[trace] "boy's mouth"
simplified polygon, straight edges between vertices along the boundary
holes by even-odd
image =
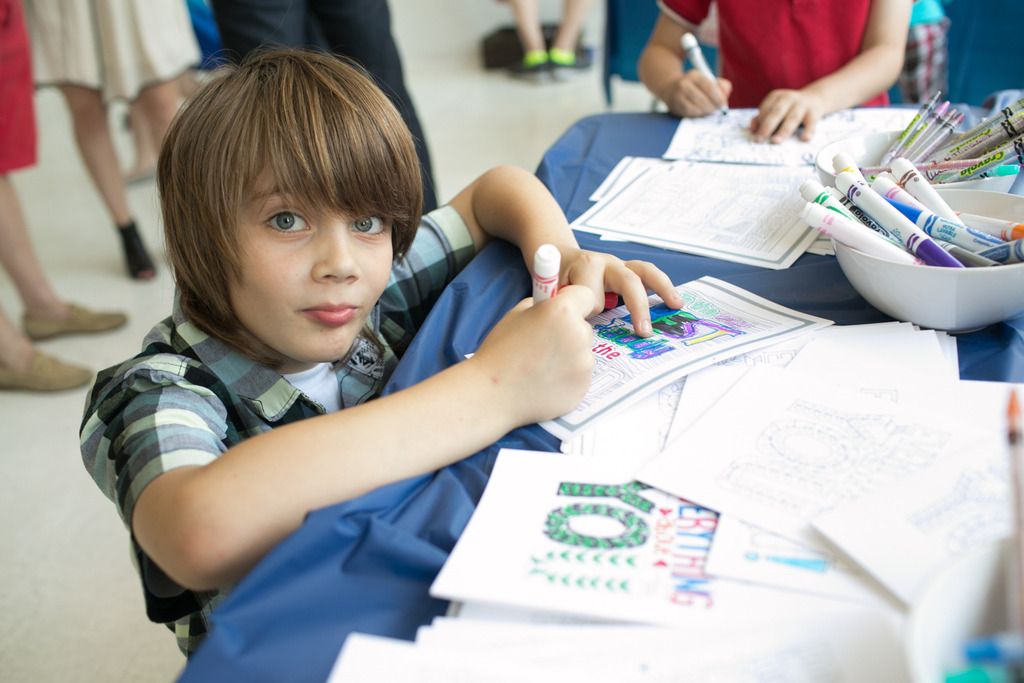
[[[337,306],[326,305],[305,309],[302,312],[305,316],[322,325],[330,327],[339,327],[348,323],[356,314],[357,308],[345,305]]]

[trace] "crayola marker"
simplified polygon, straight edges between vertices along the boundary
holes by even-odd
[[[861,208],[888,231],[898,237],[904,243],[904,248],[913,253],[928,265],[961,268],[965,267],[952,256],[938,245],[925,233],[895,208],[891,206],[885,198],[873,191],[859,175],[848,171],[842,171],[836,177],[836,186],[854,203]]]

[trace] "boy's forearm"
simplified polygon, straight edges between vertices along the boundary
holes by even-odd
[[[903,50],[890,45],[873,47],[861,53],[853,60],[839,70],[808,85],[803,90],[817,95],[824,104],[824,113],[830,113],[858,105],[886,91],[897,80],[903,58]]]
[[[554,244],[564,254],[578,249],[578,245],[561,209],[545,186],[534,175],[515,167],[505,166],[490,170],[452,200],[451,204],[460,212],[474,236],[474,243],[482,244],[492,237],[503,239],[519,247],[527,263],[532,261],[533,254],[540,245],[546,243]]]
[[[661,101],[668,103],[676,82],[683,75],[683,53],[680,44],[680,39],[683,33],[697,31],[694,25],[682,25],[663,15],[659,15],[651,35],[638,60],[637,68],[640,79],[651,93]]]
[[[141,545],[173,579],[195,591],[230,585],[245,575],[258,560],[300,525],[307,512],[365,494],[386,484],[437,470],[494,442],[518,424],[502,394],[502,389],[470,363],[461,363],[406,390],[367,404],[276,429],[240,443],[208,466],[164,474],[141,494],[132,526]]]
[[[681,77],[683,73],[682,62],[672,51],[660,45],[649,44],[642,53],[637,65],[639,78],[652,95],[662,102],[669,103],[676,83]]]

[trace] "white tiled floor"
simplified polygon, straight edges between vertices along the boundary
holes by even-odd
[[[0,503],[0,673],[4,681],[168,681],[184,665],[169,631],[146,620],[140,591],[129,559],[127,536],[111,504],[102,497],[82,467],[76,441],[85,391],[55,395],[0,393],[0,477],[6,484]],[[391,0],[395,31],[404,59],[408,79],[432,150],[440,197],[443,201],[488,167],[507,162],[533,170],[545,149],[577,118],[605,110],[597,69],[566,83],[533,84],[514,81],[500,73],[483,71],[479,64],[479,39],[510,19],[506,6],[487,0],[466,0],[444,3],[449,12],[440,16],[437,3]],[[106,336],[60,339],[42,344],[44,350],[100,369],[135,353],[145,332],[169,311],[172,287],[165,264],[155,282],[133,284],[123,274],[114,232],[77,156],[62,100],[54,91],[41,91],[36,99],[40,133],[40,163],[36,168],[13,175],[41,259],[61,295],[82,303],[125,310],[132,316],[128,327]],[[152,182],[132,187],[129,199],[149,244],[160,245],[160,229]],[[616,110],[645,110],[651,100],[636,83],[616,87]],[[21,314],[11,282],[0,275],[0,305],[11,318]],[[599,43],[604,22],[598,7],[587,24],[588,43]],[[552,0],[541,2],[544,20],[556,20],[559,3]],[[125,150],[125,135],[119,131],[118,145]]]

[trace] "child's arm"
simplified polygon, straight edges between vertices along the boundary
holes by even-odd
[[[235,583],[270,549],[298,527],[309,511],[360,496],[380,486],[440,469],[492,443],[516,427],[565,414],[579,403],[588,388],[594,361],[591,354],[592,328],[584,321],[592,309],[591,292],[584,287],[566,287],[555,299],[533,307],[521,302],[502,319],[473,356],[405,390],[352,408],[290,424],[245,440],[205,466],[176,468],[157,477],[138,497],[131,523],[137,542],[162,570],[179,584],[193,590],[206,590]]]
[[[638,333],[646,337],[651,331],[647,295],[649,289],[662,296],[668,305],[678,307],[683,305],[669,278],[652,264],[644,261],[624,262],[614,256],[580,249],[559,206],[543,184],[532,174],[515,167],[499,167],[487,172],[452,199],[450,203],[460,214],[472,233],[477,251],[491,237],[498,237],[519,246],[528,267],[532,267],[534,253],[541,244],[551,243],[558,247],[562,257],[560,283],[586,285],[593,293],[594,299],[591,313],[599,313],[603,308],[605,291],[613,291],[621,295],[631,314]]]
[[[638,62],[638,70],[641,80],[652,94],[665,103],[672,114],[683,117],[698,117],[708,115],[726,106],[732,87],[731,81],[718,77],[716,85],[696,69],[683,70],[685,54],[680,42],[682,35],[686,32],[696,33],[697,28],[691,24],[683,25],[661,14]]]
[[[590,286],[565,286],[554,299],[532,306],[525,300],[503,317],[473,356],[406,390],[348,409],[284,426],[243,441],[207,465],[174,469],[159,476],[139,494],[130,525],[143,550],[177,583],[194,590],[211,589],[236,582],[269,550],[299,526],[308,511],[353,498],[389,483],[437,470],[492,443],[514,428],[562,415],[577,406],[589,386],[593,366],[591,326],[584,320],[594,311],[603,283],[635,300],[642,290],[641,278],[657,289],[670,305],[683,305],[678,296],[666,289],[668,278],[650,264],[624,264],[616,258],[580,252],[557,204],[538,181],[525,172],[506,168],[487,173],[452,202],[467,219],[478,246],[490,235],[510,238],[529,255],[537,243],[552,242],[562,250],[568,278]]]
[[[787,139],[802,125],[801,139],[810,140],[814,133],[816,122],[826,114],[856,105],[875,96],[889,88],[897,79],[902,67],[912,0],[873,0],[863,39],[860,53],[840,69],[798,90],[781,89],[770,92],[761,103],[758,115],[751,121],[751,130],[756,140],[777,143]]]

